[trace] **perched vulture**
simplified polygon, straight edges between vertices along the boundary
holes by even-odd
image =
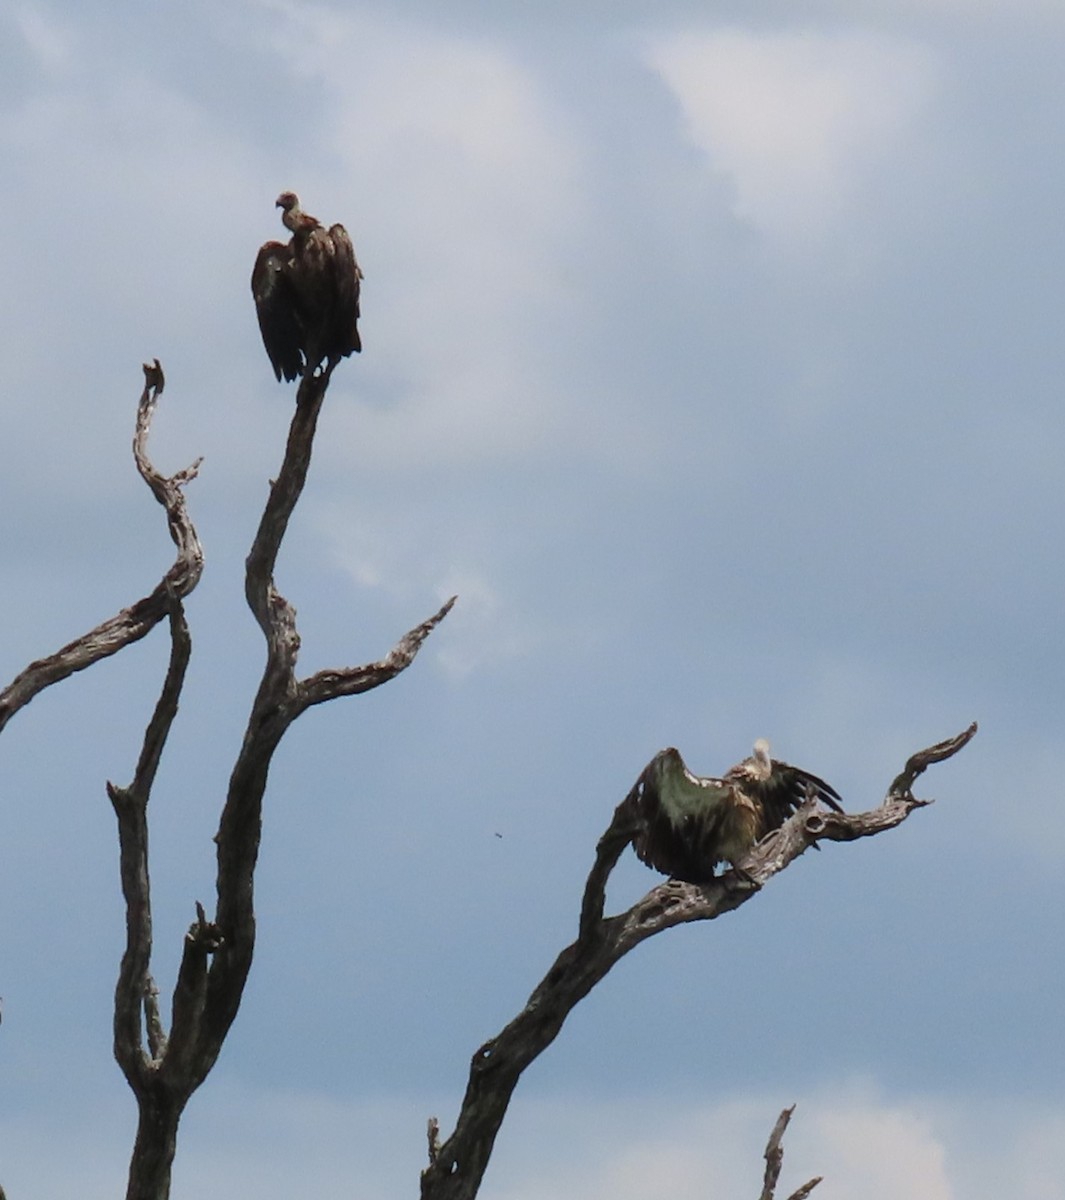
[[[632,840],[637,854],[649,866],[679,880],[700,884],[712,880],[717,862],[737,863],[758,840],[781,825],[811,795],[836,811],[842,812],[839,794],[819,777],[770,757],[768,742],[761,738],[755,743],[753,755],[728,770],[722,778],[701,778],[691,773],[674,747],[660,752],[645,771],[638,802],[641,827]]]
[[[251,285],[263,341],[277,378],[293,381],[308,371],[313,373],[324,361],[330,368],[343,357],[362,350],[358,326],[361,271],[356,261],[350,236],[340,223],[326,229],[317,219],[302,211],[296,193],[284,192],[275,202],[282,210],[282,223],[293,234],[288,244],[269,240],[259,251],[252,274]]]

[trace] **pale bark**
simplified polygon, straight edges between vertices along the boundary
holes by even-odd
[[[762,1191],[758,1200],[774,1200],[784,1157],[782,1140],[794,1110],[794,1105],[782,1111],[770,1135],[764,1154],[766,1164]],[[805,1200],[823,1179],[819,1176],[811,1179],[794,1191],[786,1200]]]

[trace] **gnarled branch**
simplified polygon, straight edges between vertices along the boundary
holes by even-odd
[[[701,886],[670,880],[658,885],[629,909],[612,917],[603,915],[607,878],[636,830],[635,814],[642,786],[655,765],[653,760],[615,811],[610,825],[598,842],[596,857],[584,889],[578,939],[562,951],[519,1015],[474,1054],[462,1107],[453,1134],[441,1144],[434,1128],[431,1161],[422,1174],[421,1200],[474,1200],[513,1091],[523,1071],[555,1039],[571,1009],[600,981],[623,955],[651,936],[679,924],[715,918],[744,904],[773,876],[820,839],[846,841],[881,833],[900,824],[913,810],[927,803],[912,797],[912,783],[927,766],[956,754],[976,733],[975,724],[956,737],[911,756],[904,771],[894,780],[881,806],[869,812],[854,814],[823,813],[809,802],[759,844],[736,868]]]
[[[311,706],[341,697],[363,693],[386,683],[408,667],[429,635],[451,610],[458,598],[452,595],[437,612],[404,635],[385,658],[363,666],[341,669],[325,669],[298,683],[298,703],[300,712]]]
[[[191,651],[191,640],[180,599],[172,595],[170,612],[171,656],[161,693],[146,731],[141,753],[131,784],[123,789],[109,782],[106,787],[118,820],[121,885],[126,906],[127,940],[116,985],[114,1023],[114,1054],[132,1089],[139,1097],[148,1085],[154,1069],[161,1062],[167,1042],[158,1007],[157,990],[150,974],[152,928],[148,857],[147,807],[160,758],[177,710]],[[148,1049],[143,1046],[141,1017],[143,1011],[147,1027]]]
[[[144,366],[145,384],[139,401],[133,447],[138,471],[166,512],[171,537],[177,548],[177,558],[155,589],[147,596],[45,658],[32,662],[0,694],[0,729],[42,690],[143,638],[170,613],[172,597],[184,598],[196,587],[203,570],[203,552],[186,507],[182,487],[196,476],[201,460],[168,478],[158,473],[148,459],[146,447],[152,416],[164,383],[158,360]]]

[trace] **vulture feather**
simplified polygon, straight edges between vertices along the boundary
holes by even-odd
[[[349,235],[342,225],[336,223],[327,230],[317,219],[302,211],[296,193],[284,192],[275,203],[282,209],[282,222],[292,235],[288,243],[269,241],[260,248],[252,273],[251,286],[263,341],[277,378],[292,381],[326,363],[330,366],[362,348],[358,329],[360,281],[362,277]]]
[[[689,771],[675,747],[659,753],[644,774],[638,803],[641,825],[633,840],[637,855],[649,866],[679,880],[699,884],[712,880],[717,862],[735,864],[765,835],[780,826],[811,794],[834,811],[842,811],[840,796],[829,784],[813,774],[770,757],[768,743],[763,738],[755,743],[753,755],[728,770],[722,778],[700,778]]]

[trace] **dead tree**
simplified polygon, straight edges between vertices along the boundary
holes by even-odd
[[[262,801],[272,757],[289,726],[310,707],[341,697],[364,693],[386,683],[410,665],[426,638],[451,609],[454,598],[403,637],[383,659],[361,666],[323,670],[302,679],[295,672],[300,640],[293,606],[276,590],[273,575],[279,549],[307,476],[317,420],[333,368],[302,378],[281,469],[271,489],[246,565],[246,598],[266,641],[266,662],[228,787],[218,830],[215,914],[209,919],[201,903],[185,938],[167,1030],[151,971],[152,926],[148,863],[147,808],[155,776],[177,710],[192,646],[182,602],[200,580],[204,556],[185,504],[183,488],[196,477],[199,462],[168,478],[156,471],[147,455],[147,442],[152,416],[164,383],[159,361],[145,367],[145,384],[138,406],[133,449],[138,471],[164,509],[178,558],[153,592],[50,656],[32,663],[0,695],[0,727],[45,688],[125,648],[167,620],[171,647],[168,669],[129,786],[106,785],[118,822],[121,882],[126,908],[127,939],[115,992],[114,1054],[137,1100],[139,1114],[126,1200],[167,1200],[179,1121],[188,1099],[210,1072],[240,1005],[255,947],[254,874],[260,842]]]
[[[442,1143],[436,1118],[429,1119],[429,1166],[422,1172],[421,1200],[474,1200],[515,1087],[523,1071],[554,1041],[570,1012],[624,955],[648,938],[680,924],[715,919],[749,901],[773,877],[819,840],[851,841],[895,828],[915,810],[931,802],[913,797],[912,786],[928,766],[955,755],[976,733],[975,723],[958,735],[912,755],[876,810],[854,814],[820,811],[812,798],[778,829],[767,835],[736,867],[703,886],[670,880],[655,887],[628,910],[608,917],[604,913],[607,878],[640,827],[639,806],[641,791],[654,776],[655,760],[648,764],[616,812],[597,845],[596,858],[585,884],[577,939],[561,952],[520,1013],[495,1037],[484,1044],[473,1054],[466,1091],[453,1133]]]
[[[170,661],[130,785],[106,785],[118,820],[121,879],[127,918],[127,942],[115,991],[114,1054],[137,1100],[139,1116],[126,1200],[167,1200],[179,1119],[190,1096],[209,1074],[239,1007],[255,950],[254,875],[260,840],[262,801],[272,756],[290,725],[312,705],[374,689],[404,671],[455,599],[411,630],[378,662],[296,676],[299,642],[294,609],[274,586],[274,566],[287,526],[306,480],[317,420],[333,368],[302,378],[281,469],[272,487],[246,565],[246,599],[266,639],[266,662],[230,781],[217,834],[216,903],[211,919],[200,902],[184,942],[167,1031],[151,971],[152,932],[146,813],[156,772],[176,713],[192,646],[182,602],[200,580],[204,557],[182,491],[196,476],[199,462],[168,478],[156,472],[147,455],[147,438],[164,377],[157,361],[146,368],[133,446],[137,469],[166,513],[177,560],[150,594],[50,656],[30,664],[0,695],[0,729],[40,691],[137,641],[166,620],[170,636]],[[887,831],[929,802],[913,797],[912,785],[928,766],[955,755],[975,734],[975,724],[957,736],[912,755],[877,808],[859,815],[819,811],[812,799],[731,870],[704,885],[664,881],[626,911],[608,917],[604,911],[607,879],[638,828],[640,795],[657,762],[649,763],[601,836],[584,890],[575,942],[562,951],[517,1017],[473,1055],[466,1092],[454,1132],[442,1142],[435,1117],[429,1121],[429,1163],[421,1178],[421,1200],[475,1200],[514,1088],[525,1069],[557,1036],[570,1012],[624,955],[651,936],[683,923],[713,919],[749,901],[771,878],[820,840],[849,841]],[[782,1152],[779,1145],[791,1111],[786,1109],[769,1140],[763,1200],[774,1196]],[[818,1181],[813,1179],[790,1198],[802,1200]]]

